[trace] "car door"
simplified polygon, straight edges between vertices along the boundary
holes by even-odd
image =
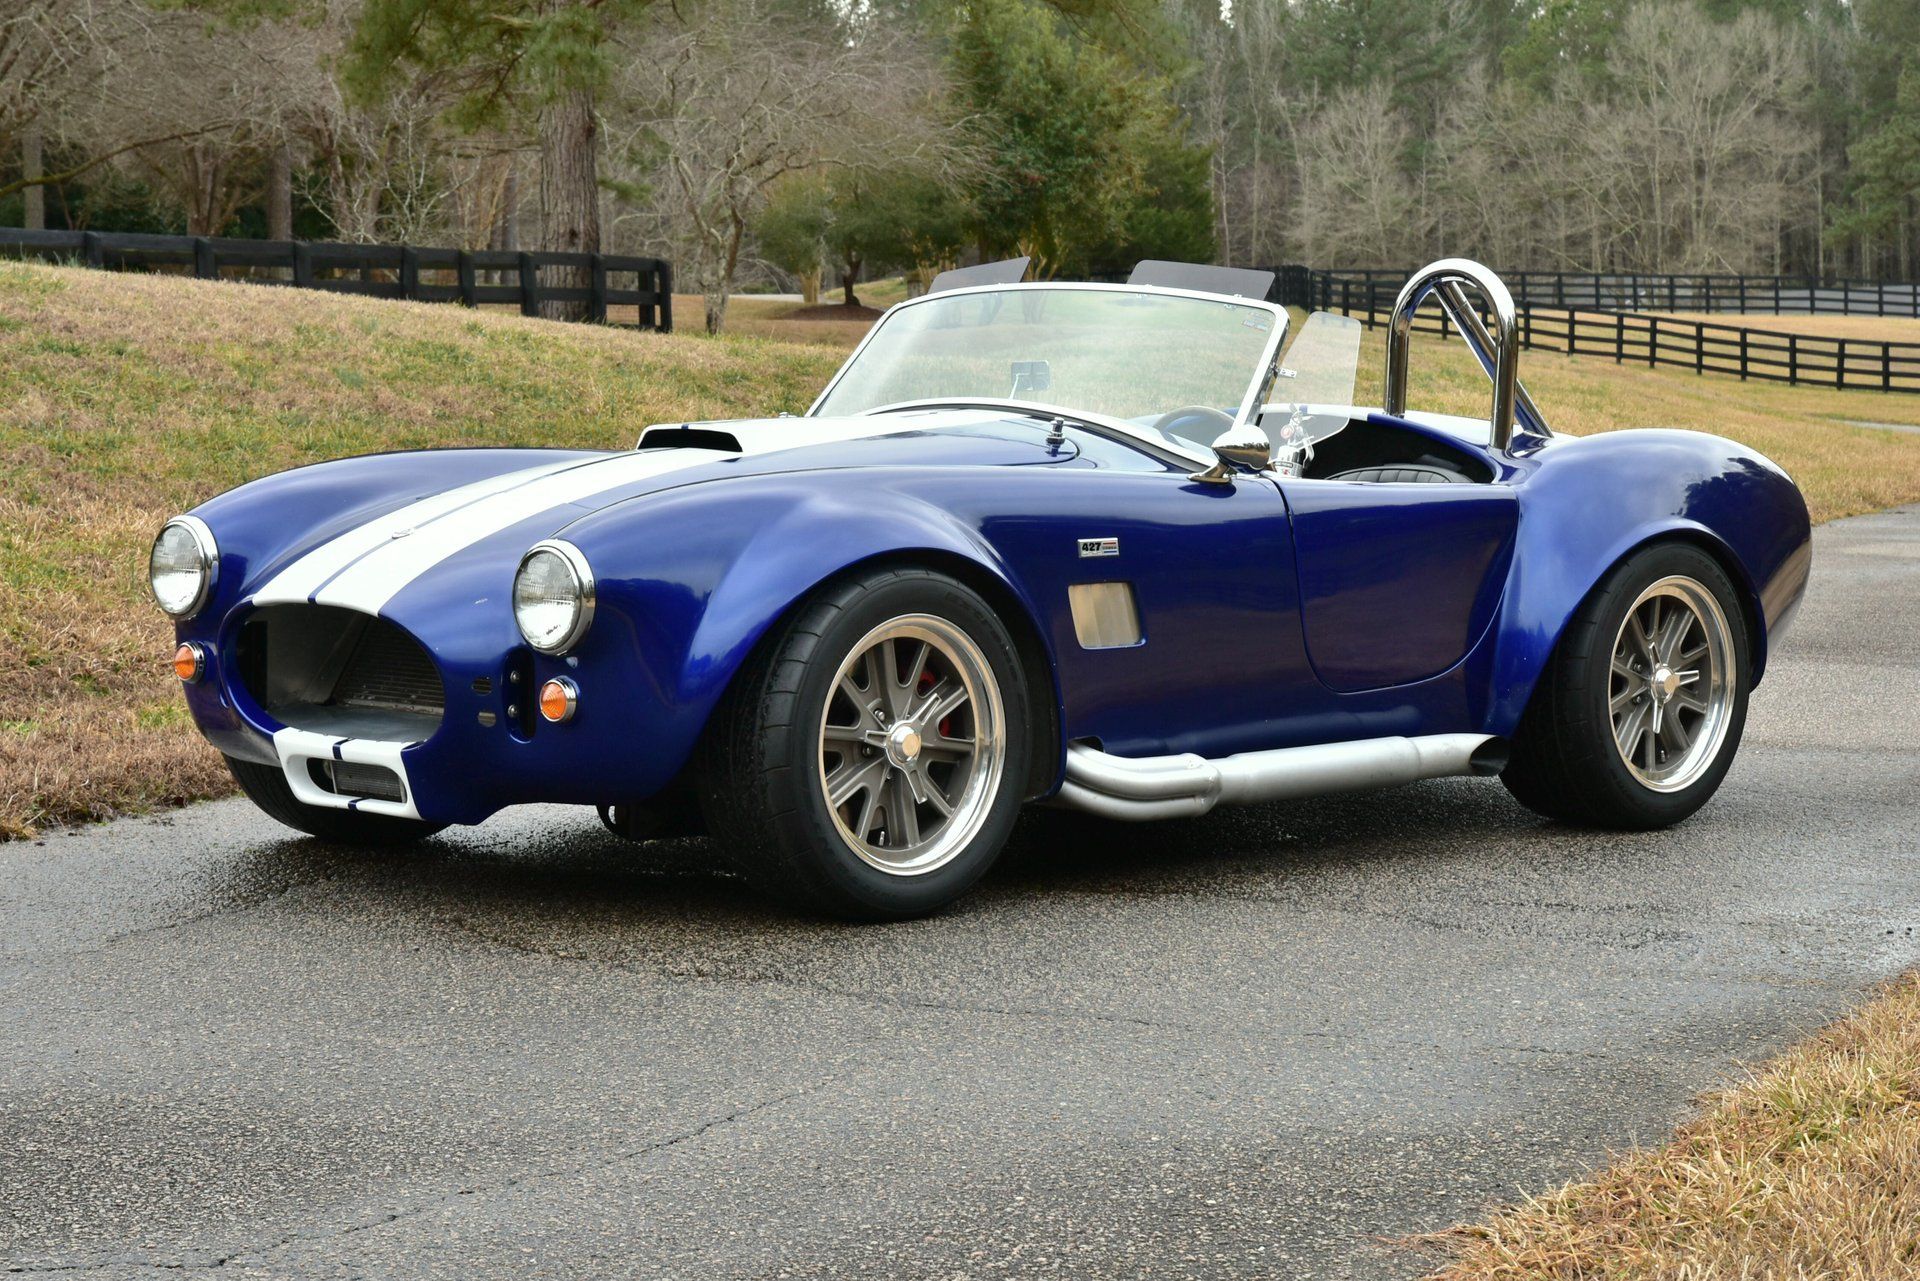
[[[1309,659],[1320,681],[1336,691],[1351,692],[1408,684],[1436,677],[1456,665],[1485,631],[1498,604],[1511,559],[1518,509],[1511,487],[1490,483],[1382,483],[1288,478],[1281,482],[1293,526],[1301,618]]]

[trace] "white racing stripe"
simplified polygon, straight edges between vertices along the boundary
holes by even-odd
[[[734,457],[877,436],[928,430],[932,422],[992,418],[992,413],[943,411],[830,420],[778,419],[702,425],[733,433],[741,445],[740,453],[701,449],[655,449],[590,460],[574,459],[513,472],[466,485],[403,507],[320,545],[274,576],[253,597],[255,604],[316,602],[376,614],[397,594],[440,563],[483,540],[542,513],[670,472]]]
[[[406,506],[332,539],[303,556],[269,580],[254,596],[255,604],[304,603],[331,578],[362,557],[389,543],[395,530],[419,527],[459,508],[525,484],[532,480],[568,468],[585,465],[589,460],[573,459],[513,472],[464,485]]]
[[[376,614],[394,596],[434,566],[486,538],[557,507],[578,502],[658,475],[736,456],[709,450],[683,449],[627,454],[543,476],[496,496],[466,505],[419,527],[406,538],[389,538],[387,545],[353,563],[311,597],[315,602]],[[406,527],[389,519],[388,528]]]

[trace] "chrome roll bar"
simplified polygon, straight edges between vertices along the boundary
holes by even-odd
[[[1529,433],[1544,436],[1549,431],[1517,374],[1520,338],[1516,306],[1508,289],[1493,271],[1472,260],[1454,258],[1437,261],[1415,273],[1400,290],[1387,329],[1384,410],[1398,417],[1406,412],[1408,357],[1414,315],[1430,295],[1435,295],[1492,381],[1491,444],[1502,452],[1510,447],[1516,416]],[[1463,286],[1471,286],[1493,314],[1494,332],[1490,334]]]

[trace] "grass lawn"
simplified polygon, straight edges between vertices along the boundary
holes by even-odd
[[[1604,1281],[1660,1277],[1686,1281],[1893,1279],[1920,1276],[1920,975],[1906,975],[1867,1006],[1706,1100],[1703,1112],[1662,1149],[1628,1155],[1592,1179],[1580,1181],[1471,1225],[1428,1239],[1455,1257],[1436,1277],[1449,1281]]]
[[[1677,313],[1660,313],[1684,320],[1791,333],[1824,338],[1903,343],[1920,343],[1920,318],[1821,315],[1815,316],[1804,315]]]

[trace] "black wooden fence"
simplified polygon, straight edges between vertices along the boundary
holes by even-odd
[[[1920,284],[1785,276],[1610,274],[1519,271],[1501,274],[1516,302],[1524,306],[1580,310],[1920,317]],[[1311,309],[1339,309],[1333,298],[1385,297],[1388,307],[1410,273],[1403,269],[1312,269],[1301,266],[1277,267],[1276,300]]]
[[[181,271],[205,279],[237,279],[384,298],[461,303],[468,306],[511,305],[526,315],[540,315],[544,303],[585,304],[586,320],[670,332],[673,326],[671,264],[655,258],[560,252],[474,251],[406,246],[0,228],[0,254],[78,262],[97,268]]]
[[[1847,389],[1920,393],[1920,343],[1820,336],[1578,304],[1566,307],[1523,302],[1518,309],[1522,345],[1528,349],[1610,358],[1618,362],[1736,376],[1742,379]],[[1386,324],[1405,274],[1306,272],[1304,279],[1282,280],[1275,288],[1282,302],[1355,316],[1371,327]],[[1416,314],[1414,329],[1449,337],[1454,329],[1436,306]],[[1767,306],[1754,295],[1757,311]]]

